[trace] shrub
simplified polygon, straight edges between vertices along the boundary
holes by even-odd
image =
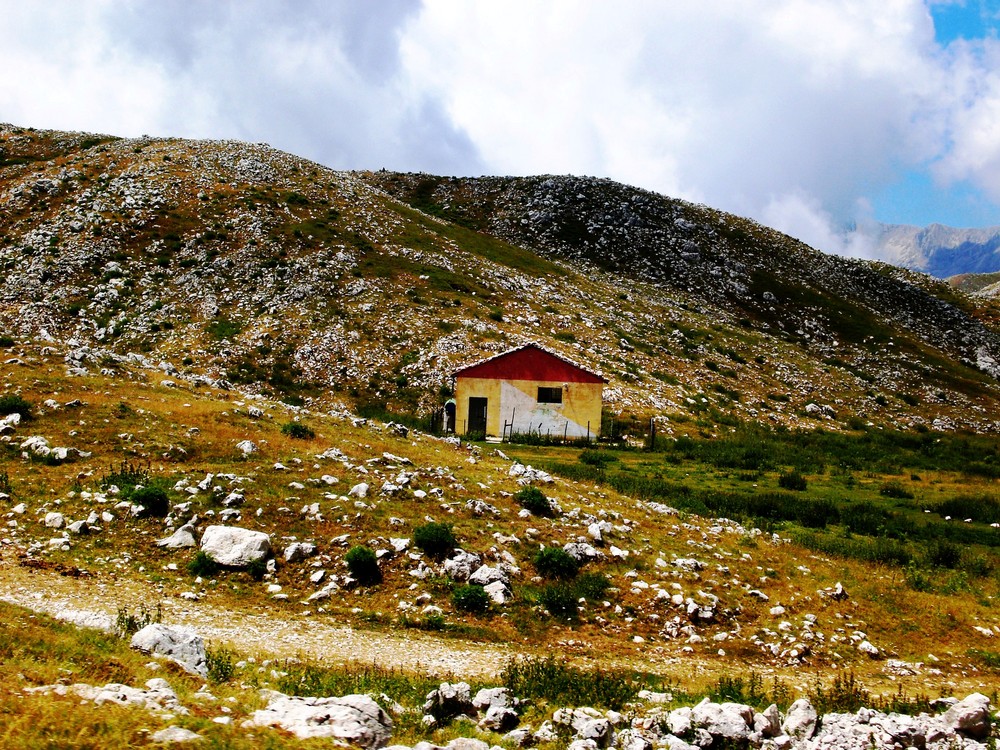
[[[485,613],[489,609],[491,601],[488,595],[482,586],[473,584],[461,586],[454,591],[452,595],[452,603],[457,610],[477,614]]]
[[[833,501],[825,498],[811,501],[803,500],[795,510],[795,518],[804,526],[811,528],[823,528],[829,523],[835,523],[839,518],[839,510],[837,504]]]
[[[591,572],[580,575],[575,582],[575,591],[579,598],[584,598],[590,601],[595,601],[603,599],[611,586],[611,582],[604,573]]]
[[[934,567],[953,569],[957,568],[961,560],[962,553],[960,547],[953,543],[943,539],[937,539],[930,543],[926,551],[928,564]]]
[[[19,414],[23,420],[31,420],[32,416],[31,411],[32,405],[20,396],[13,394],[0,396],[0,417],[5,417],[15,413]]]
[[[373,585],[379,583],[382,579],[381,571],[378,565],[376,553],[366,546],[359,545],[351,548],[344,558],[351,575],[363,585]]]
[[[299,422],[293,421],[284,424],[281,428],[282,433],[294,439],[311,439],[315,437],[315,432],[308,426]]]
[[[871,536],[877,536],[891,519],[891,514],[887,511],[870,502],[865,501],[845,506],[841,512],[841,521],[851,532]]]
[[[129,499],[134,489],[138,486],[148,486],[152,478],[149,468],[143,468],[138,464],[133,464],[124,459],[117,469],[101,478],[101,487],[106,489],[112,486],[118,487],[124,498]]]
[[[15,342],[13,338],[3,334],[0,338],[0,348],[10,348],[14,346]]]
[[[562,548],[554,547],[547,547],[538,551],[534,557],[532,562],[539,574],[546,578],[570,579],[576,576],[579,571],[580,566],[579,562]]]
[[[413,544],[433,559],[441,560],[456,547],[456,540],[450,526],[444,523],[430,522],[414,529]]]
[[[807,488],[807,481],[805,477],[797,471],[793,471],[781,474],[778,479],[778,485],[783,489],[795,491],[805,491]]]
[[[188,564],[187,569],[191,575],[209,578],[215,576],[218,572],[220,568],[219,564],[205,551],[199,550]]]
[[[607,671],[603,670],[585,671],[570,665],[565,661],[549,657],[545,659],[523,659],[507,661],[499,675],[503,684],[512,694],[524,699],[540,699],[559,705],[589,706],[619,710],[627,703],[634,700],[639,691],[648,685],[639,679],[639,675],[618,671]]]
[[[144,507],[143,516],[151,516],[157,518],[163,518],[169,513],[170,505],[168,495],[162,487],[155,485],[139,487],[132,492],[130,498],[131,502]]]
[[[246,570],[247,572],[254,581],[262,581],[267,572],[267,560],[262,557],[252,561],[247,565]]]
[[[570,620],[576,619],[578,615],[578,597],[573,586],[566,583],[553,583],[545,586],[539,594],[539,601],[550,614],[561,619]]]
[[[619,460],[617,456],[609,451],[594,449],[584,449],[579,456],[579,461],[584,464],[592,466],[603,467],[610,463],[615,462]]]
[[[913,499],[913,494],[897,480],[892,480],[882,484],[878,491],[883,496],[895,499]]]
[[[530,511],[533,515],[540,516],[552,516],[552,508],[550,502],[541,490],[536,487],[530,486],[518,491],[514,496],[514,500],[522,507]]]

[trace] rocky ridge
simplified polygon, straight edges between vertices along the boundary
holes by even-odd
[[[923,424],[993,430],[999,340],[977,306],[940,283],[896,269],[824,256],[752,222],[602,180],[567,178],[453,180],[417,175],[335,172],[260,144],[109,137],[0,127],[0,233],[0,321],[11,336],[73,343],[78,367],[101,369],[129,357],[169,368],[167,373],[302,400],[387,403],[396,409],[426,413],[437,404],[454,368],[532,339],[606,374],[608,407],[617,412],[650,416],[731,414],[738,419],[816,425],[858,416],[901,427]]]

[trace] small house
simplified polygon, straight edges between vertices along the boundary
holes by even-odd
[[[480,434],[503,437],[518,434],[536,433],[553,437],[590,438],[600,435],[604,378],[534,344],[528,344],[464,368],[455,373],[455,429],[458,434]]]

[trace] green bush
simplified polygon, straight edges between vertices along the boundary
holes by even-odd
[[[262,557],[251,561],[247,566],[246,571],[254,581],[262,581],[267,572],[267,560]]]
[[[781,474],[778,479],[778,485],[783,489],[795,491],[805,491],[807,488],[807,481],[805,477],[798,472],[794,470],[790,472]]]
[[[957,568],[961,562],[962,552],[960,547],[953,543],[943,539],[939,539],[931,542],[926,549],[927,563],[933,567],[952,569]]]
[[[537,552],[532,561],[535,568],[541,576],[546,578],[571,579],[576,576],[579,571],[580,565],[578,561],[563,549],[558,547],[546,547]]]
[[[413,544],[433,559],[440,560],[444,558],[455,548],[457,543],[451,527],[445,523],[430,522],[414,529],[413,538]]]
[[[138,487],[130,495],[130,502],[144,507],[143,516],[148,517],[163,518],[169,514],[170,504],[167,493],[161,486],[155,485]]]
[[[219,572],[220,566],[206,551],[199,550],[188,564],[187,569],[191,575],[206,578],[210,578],[214,576]]]
[[[281,428],[282,433],[294,439],[311,439],[315,437],[315,431],[306,425],[296,421],[284,423]]]
[[[575,620],[578,615],[578,598],[576,590],[570,583],[553,583],[545,586],[539,594],[539,602],[552,616],[566,620]]]
[[[514,496],[514,500],[522,507],[526,509],[536,516],[552,516],[552,508],[550,502],[541,490],[536,487],[528,486],[518,491]]]
[[[344,558],[351,575],[363,585],[373,585],[382,581],[382,574],[378,565],[376,553],[366,546],[359,545],[351,548]]]
[[[152,623],[160,623],[162,619],[162,609],[159,602],[154,610],[148,609],[144,604],[140,604],[138,612],[134,613],[130,612],[128,607],[119,607],[116,616],[116,631],[123,638],[132,635]]]
[[[123,460],[117,469],[103,476],[100,483],[101,487],[105,489],[115,485],[125,499],[130,499],[132,493],[137,486],[149,486],[152,480],[152,476],[148,466],[144,468],[139,465]]]
[[[881,495],[889,498],[898,499],[913,499],[913,494],[897,480],[892,480],[882,484],[879,489]]]
[[[584,464],[592,466],[603,467],[610,463],[616,462],[620,459],[613,453],[605,450],[593,449],[583,449],[579,457],[579,461]]]
[[[209,680],[214,684],[228,683],[236,673],[236,658],[233,651],[224,647],[215,648],[209,647],[206,651],[206,664]]]
[[[5,417],[15,413],[19,414],[22,419],[27,421],[32,419],[31,410],[33,406],[19,395],[13,394],[0,396],[0,417]]]
[[[488,595],[482,586],[473,584],[459,586],[452,594],[452,603],[457,610],[477,614],[486,613],[489,609],[491,601]]]
[[[575,592],[578,598],[584,598],[590,601],[597,601],[603,599],[611,587],[611,582],[604,573],[591,572],[582,574],[574,581]]]
[[[3,335],[0,338],[0,348],[10,348],[14,346],[15,342],[13,338],[9,336]]]

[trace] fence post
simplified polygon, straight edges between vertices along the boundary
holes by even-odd
[[[655,422],[653,417],[650,417],[649,424],[649,432],[650,436],[648,450],[653,451],[655,448]]]
[[[588,419],[587,426],[587,430],[586,441],[589,445],[590,439],[590,422]]]

